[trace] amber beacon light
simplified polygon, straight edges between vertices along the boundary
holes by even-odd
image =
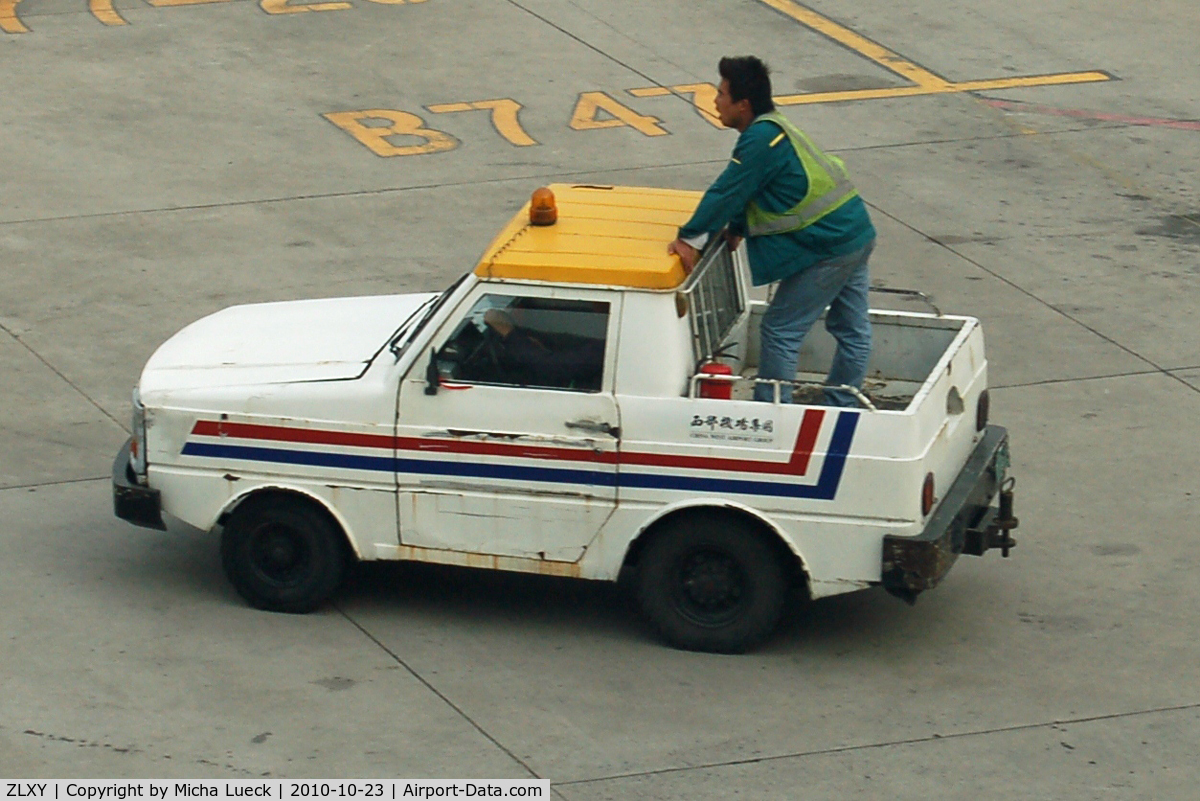
[[[530,223],[534,225],[553,225],[557,219],[557,210],[555,196],[549,188],[543,187],[536,190],[532,193],[530,208]]]

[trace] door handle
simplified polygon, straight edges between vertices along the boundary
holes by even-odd
[[[570,429],[588,432],[589,433],[599,433],[611,436],[615,438],[619,438],[620,428],[605,422],[598,422],[590,420],[565,421],[565,426]]]

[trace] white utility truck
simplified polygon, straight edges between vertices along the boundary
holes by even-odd
[[[941,580],[959,555],[1013,547],[1012,489],[1006,430],[988,423],[987,365],[981,324],[971,317],[873,310],[873,353],[858,408],[826,407],[820,390],[835,344],[822,329],[808,335],[795,382],[776,382],[776,403],[753,402],[762,303],[748,300],[742,254],[715,240],[690,276],[665,248],[699,201],[699,193],[646,188],[560,185],[539,192],[488,246],[477,266],[442,293],[264,303],[228,308],[191,324],[162,345],[146,364],[133,397],[133,435],[113,464],[115,514],[138,525],[165,529],[163,514],[219,535],[224,568],[237,591],[255,607],[286,612],[310,611],[329,599],[354,560],[410,560],[613,581],[626,569],[646,617],[669,643],[683,648],[735,652],[752,647],[772,633],[793,585],[814,599],[878,585],[909,601]]]

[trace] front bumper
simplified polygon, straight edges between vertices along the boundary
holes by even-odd
[[[934,587],[949,570],[960,554],[981,555],[991,548],[1000,548],[1004,557],[1016,544],[1010,533],[1019,523],[1012,513],[1013,494],[1012,481],[1006,477],[1009,460],[1007,430],[990,424],[938,509],[930,519],[922,533],[916,537],[884,536],[881,582],[888,591],[912,603],[920,592]],[[999,508],[990,505],[998,494]]]
[[[162,518],[160,491],[138,484],[131,467],[130,456],[131,439],[126,441],[113,463],[112,481],[114,510],[116,516],[136,525],[144,527],[165,530],[166,526]]]

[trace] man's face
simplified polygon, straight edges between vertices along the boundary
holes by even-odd
[[[718,88],[715,104],[717,115],[724,126],[731,128],[740,128],[749,109],[749,99],[744,99],[736,102],[732,100],[729,90],[729,84],[727,80],[722,79]]]

